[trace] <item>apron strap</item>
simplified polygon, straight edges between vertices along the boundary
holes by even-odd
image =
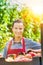
[[[9,50],[12,44],[12,40],[11,39],[8,46],[8,50]]]
[[[25,52],[25,43],[24,36],[22,39],[22,43],[24,52]]]

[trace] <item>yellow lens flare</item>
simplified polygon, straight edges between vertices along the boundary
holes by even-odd
[[[33,6],[32,9],[35,14],[37,14],[41,15],[43,12],[43,10],[41,6]]]

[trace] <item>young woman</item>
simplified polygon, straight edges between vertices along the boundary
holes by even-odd
[[[24,26],[23,22],[19,19],[17,20],[15,20],[12,27],[12,30],[14,34],[14,37],[11,39],[13,40],[11,40],[7,43],[5,47],[3,56],[6,58],[9,54],[16,54],[17,55],[22,52],[22,53],[26,53],[29,49],[33,49],[34,53],[36,49],[36,52],[41,52],[41,47],[40,43],[38,43],[34,41],[30,40],[32,39],[24,38],[23,36]]]

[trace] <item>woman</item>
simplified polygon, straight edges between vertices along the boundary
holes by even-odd
[[[13,40],[11,40],[7,43],[5,47],[3,56],[6,58],[9,54],[16,54],[17,55],[22,52],[22,53],[26,53],[29,49],[33,49],[34,53],[36,49],[36,52],[41,52],[41,45],[40,44],[36,42],[31,40],[32,39],[24,38],[23,35],[24,27],[23,22],[19,19],[17,20],[15,20],[12,27],[12,30],[14,34],[14,38],[11,39]]]

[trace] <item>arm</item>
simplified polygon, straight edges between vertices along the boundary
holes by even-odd
[[[35,41],[31,40],[30,41],[30,45],[31,49],[37,50],[41,51],[41,44]]]
[[[32,51],[37,54],[38,57],[41,57],[42,56],[41,51],[41,49],[35,50],[33,49]]]
[[[37,50],[32,49],[33,52],[37,53],[41,53],[41,49],[37,49]]]
[[[30,49],[26,50],[28,51],[31,50],[32,52],[37,53],[37,56],[41,56],[41,44],[32,40],[28,39],[28,45],[30,45]]]
[[[4,49],[3,56],[5,59],[7,55],[8,46],[8,43],[6,43],[6,45]]]

